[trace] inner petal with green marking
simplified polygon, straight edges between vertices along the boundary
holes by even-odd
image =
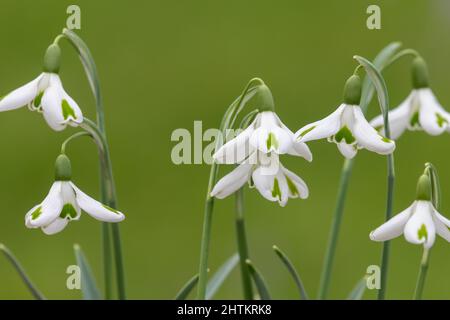
[[[356,140],[349,128],[347,126],[343,126],[334,136],[334,140],[339,143],[343,140],[348,144],[353,144]]]
[[[66,218],[75,219],[77,216],[77,212],[74,207],[71,203],[66,203],[63,207],[60,214],[60,218]]]
[[[436,116],[436,120],[439,127],[443,127],[445,125],[443,124],[448,125],[448,120],[446,119],[440,114],[436,112],[435,114]]]
[[[410,119],[410,126],[414,128],[420,128],[419,117],[419,113],[417,110],[412,116]]]
[[[275,178],[272,192],[272,196],[279,199],[280,202],[281,200],[281,191],[279,185],[278,179],[276,178]]]
[[[267,150],[270,150],[273,145],[274,149],[278,149],[279,144],[277,140],[275,135],[271,132],[270,132],[267,138],[266,142]]]
[[[67,100],[63,99],[61,104],[64,120],[67,120],[69,117],[70,115],[73,119],[77,119],[77,118],[75,114],[74,110],[70,105]]]
[[[285,177],[287,181],[288,187],[291,194],[291,195],[295,196],[299,196],[299,192],[298,189],[292,180],[287,176],[285,176]]]
[[[425,241],[428,237],[428,235],[426,227],[423,223],[418,231],[418,236],[419,240],[423,238],[425,238]]]
[[[34,220],[38,218],[42,213],[42,206],[38,206],[32,213],[31,216],[32,220]]]
[[[41,91],[35,98],[33,101],[33,105],[35,108],[39,108],[41,104],[42,99],[44,92],[45,91]]]

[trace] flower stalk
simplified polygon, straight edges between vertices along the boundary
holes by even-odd
[[[414,294],[414,300],[420,300],[422,299],[422,295],[425,283],[428,269],[429,265],[429,261],[430,249],[424,248],[422,257],[420,265],[419,274],[417,279],[416,286]]]

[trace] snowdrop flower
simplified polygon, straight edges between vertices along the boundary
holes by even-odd
[[[247,181],[251,187],[255,187],[263,197],[270,201],[277,201],[281,206],[285,206],[289,198],[296,198],[307,199],[309,192],[306,183],[298,176],[284,167],[279,161],[279,156],[275,153],[265,154],[259,150],[251,155],[248,159],[235,168],[232,172],[225,176],[217,182],[210,195],[219,199],[222,199],[232,194],[241,188]]]
[[[347,80],[344,91],[344,103],[339,106],[337,110],[325,118],[316,122],[307,125],[302,128],[295,134],[297,141],[304,142],[326,138],[331,142],[336,143],[339,150],[346,158],[350,159],[354,157],[359,149],[364,149],[384,155],[392,153],[395,148],[395,142],[380,135],[366,120],[359,105],[361,94],[361,80],[357,75],[353,75]]]
[[[429,87],[427,66],[425,62],[421,57],[417,57],[413,62],[413,89],[409,96],[396,108],[389,112],[389,123],[391,136],[394,140],[400,137],[406,129],[411,130],[423,130],[432,136],[439,135],[445,131],[450,131],[450,115],[440,104]],[[379,115],[373,119],[370,123],[374,128],[380,132],[384,132],[383,116]]]
[[[67,125],[78,126],[83,120],[83,116],[81,111],[77,104],[66,92],[63,87],[58,73],[60,64],[60,49],[58,45],[53,44],[47,49],[44,60],[44,72],[39,75],[36,79],[11,92],[0,99],[0,111],[6,111],[16,109],[24,106],[28,106],[30,110],[42,112],[44,118],[50,127],[56,131],[62,131]]]
[[[312,161],[312,155],[306,143],[294,141],[294,135],[292,131],[284,125],[274,111],[274,101],[270,89],[264,84],[260,84],[254,97],[255,101],[255,107],[260,111],[256,116],[252,123],[243,131],[233,139],[224,144],[213,156],[214,160],[219,163],[228,164],[233,164],[240,163],[257,150],[266,153],[274,152],[278,154],[289,154],[302,157],[309,161]]]
[[[63,230],[69,222],[80,218],[81,210],[83,210],[95,219],[106,222],[121,222],[125,217],[122,213],[103,204],[93,199],[81,191],[71,180],[71,166],[69,158],[65,155],[60,155],[56,161],[56,168],[55,181],[43,202],[33,207],[25,216],[25,223],[28,228],[41,228],[43,232],[49,235],[57,233]]]
[[[427,249],[431,248],[435,241],[436,233],[450,243],[450,232],[448,228],[450,227],[450,220],[441,215],[434,207],[431,201],[430,178],[425,174],[420,177],[417,187],[417,199],[406,209],[392,218],[375,230],[370,233],[370,239],[374,241],[386,241],[404,234],[405,239],[409,242],[415,244],[421,244]]]

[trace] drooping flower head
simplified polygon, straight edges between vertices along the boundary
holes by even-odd
[[[391,140],[379,134],[367,121],[359,105],[361,96],[361,82],[360,77],[356,75],[352,75],[346,82],[344,90],[344,103],[339,106],[336,111],[323,119],[307,125],[296,132],[295,136],[297,141],[304,142],[327,138],[328,141],[336,143],[339,150],[346,158],[350,159],[354,157],[359,149],[365,148],[370,151],[385,155],[393,152],[395,148],[395,143]]]
[[[121,222],[125,217],[122,213],[95,200],[84,193],[71,181],[71,164],[69,158],[65,155],[59,155],[55,164],[55,181],[51,187],[49,192],[43,202],[33,207],[25,216],[25,223],[28,228],[41,228],[43,232],[49,235],[57,233],[63,230],[70,221],[78,220],[81,215],[81,209],[96,219],[105,222]]]
[[[370,233],[370,239],[374,241],[387,241],[397,237],[403,234],[406,240],[413,244],[422,244],[427,250],[433,246],[437,234],[450,243],[450,220],[443,216],[436,210],[431,201],[431,194],[430,179],[426,173],[419,178],[417,186],[417,193],[416,200],[407,208]]]
[[[221,164],[240,164],[233,171],[218,181],[210,195],[221,199],[230,195],[239,189],[247,182],[254,187],[267,199],[271,201],[278,201],[281,206],[286,205],[288,198],[295,198],[299,197],[304,199],[308,197],[308,188],[302,179],[281,165],[278,155],[289,154],[302,157],[312,162],[312,155],[306,143],[295,141],[293,132],[283,124],[274,111],[274,102],[270,89],[261,81],[254,98],[255,106],[259,112],[249,126],[234,138],[223,145],[213,156],[214,160]]]
[[[426,63],[422,57],[416,57],[413,62],[412,67],[412,78],[413,90],[408,96],[400,105],[389,112],[389,124],[391,136],[394,140],[398,138],[407,130],[423,130],[427,133],[433,136],[441,134],[445,131],[450,131],[450,115],[439,103],[429,86],[428,69]],[[383,116],[379,115],[370,122],[373,127],[380,132],[384,132]]]
[[[28,106],[29,110],[41,112],[49,126],[56,131],[62,131],[67,125],[78,126],[83,120],[83,115],[77,103],[67,94],[62,85],[59,75],[58,75],[60,66],[61,52],[60,47],[56,44],[51,44],[47,50],[44,59],[44,71],[37,78],[13,91],[6,95],[0,99],[0,111],[6,111]]]

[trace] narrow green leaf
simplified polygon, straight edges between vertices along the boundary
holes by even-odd
[[[372,82],[376,90],[381,110],[384,117],[384,124],[386,136],[388,138],[390,138],[389,125],[388,121],[389,103],[389,98],[387,89],[385,81],[378,69],[369,61],[365,58],[357,55],[353,57],[364,67],[364,68],[368,76]]]
[[[35,299],[40,300],[47,300],[44,296],[40,291],[34,284],[28,276],[25,270],[17,259],[14,255],[5,245],[0,243],[0,250],[5,256],[7,258],[14,268],[18,273],[22,280],[29,290]]]
[[[367,286],[367,276],[364,276],[363,278],[359,280],[357,284],[355,286],[350,293],[347,298],[347,300],[361,300],[363,296]]]
[[[209,300],[213,297],[223,283],[229,275],[234,268],[235,268],[239,261],[239,255],[236,253],[228,259],[224,263],[211,278],[207,285],[206,294],[206,299]]]
[[[198,282],[199,276],[198,274],[194,276],[180,289],[180,290],[175,297],[175,300],[186,300],[189,295],[193,289],[197,284]]]
[[[77,264],[80,269],[81,275],[81,288],[84,300],[102,300],[92,272],[88,262],[82,250],[78,244],[74,244],[74,250]]]
[[[373,61],[373,65],[381,71],[389,64],[392,58],[398,51],[402,45],[400,42],[392,42],[380,51]],[[374,88],[371,81],[369,77],[366,76],[364,79],[362,89],[361,103],[360,106],[364,113],[366,112],[367,108],[371,101],[374,93]]]
[[[285,253],[280,250],[277,246],[273,246],[273,249],[282,262],[286,267],[293,278],[299,291],[301,299],[305,300],[309,300],[307,293],[305,289],[302,281],[298,273],[290,260]]]
[[[254,266],[250,260],[247,260],[246,263],[252,276],[254,282],[259,293],[261,300],[271,300],[271,297],[267,286],[264,279],[261,274]]]

